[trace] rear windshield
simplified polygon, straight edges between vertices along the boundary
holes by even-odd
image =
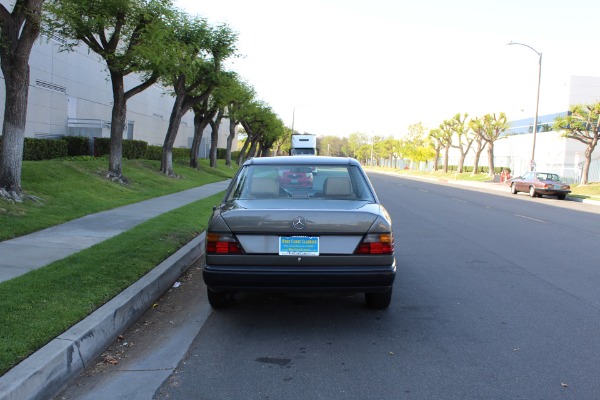
[[[374,201],[374,197],[369,184],[362,172],[357,166],[347,165],[285,165],[246,165],[237,176],[234,182],[226,200],[273,199],[320,199]]]
[[[537,172],[536,177],[539,180],[543,180],[560,181],[560,179],[558,175],[557,174],[547,173],[538,173]]]

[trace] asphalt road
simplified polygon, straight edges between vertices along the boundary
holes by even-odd
[[[206,304],[188,293],[204,293],[197,273],[182,285],[188,292],[170,293],[178,299],[161,301],[157,309],[169,305],[161,315],[151,310],[122,341],[136,334],[140,335],[129,348],[117,342],[109,355],[120,352],[121,360],[114,366],[100,360],[94,371],[89,371],[57,399],[127,398],[132,399],[548,399],[597,399],[600,392],[600,289],[600,208],[579,203],[504,193],[491,193],[372,173],[371,177],[379,196],[393,218],[398,269],[392,304],[386,311],[366,310],[362,296],[280,296],[242,295],[232,308],[201,317]],[[189,349],[178,365],[162,369],[162,375],[150,375],[157,368],[144,366],[135,355],[159,351],[167,358],[171,350]],[[190,334],[189,324],[197,324],[198,335]],[[156,335],[169,339],[156,341]]]

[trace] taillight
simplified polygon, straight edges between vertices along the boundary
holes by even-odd
[[[383,233],[379,234],[370,234],[366,235],[357,248],[354,253],[357,254],[383,254],[381,255],[389,254],[393,254],[394,249],[394,245],[393,236],[391,233]]]
[[[232,234],[222,233],[213,233],[209,232],[206,236],[206,254],[238,254],[242,253],[241,249],[235,238]]]

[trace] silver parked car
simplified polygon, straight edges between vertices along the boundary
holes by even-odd
[[[276,157],[254,158],[245,162],[233,179],[220,206],[216,207],[209,221],[206,238],[206,261],[202,272],[208,291],[208,298],[212,308],[222,308],[229,305],[232,293],[239,291],[280,292],[363,292],[368,308],[382,309],[389,306],[396,269],[391,218],[379,201],[368,178],[358,162],[350,158],[306,156],[302,157]]]

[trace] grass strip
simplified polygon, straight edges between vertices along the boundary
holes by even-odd
[[[213,206],[220,203],[223,192],[182,207],[149,220],[126,232],[66,258],[8,281],[0,283],[0,322],[0,376],[4,373],[107,302],[139,279],[205,229]]]
[[[85,159],[83,160],[61,160],[27,161],[23,163],[22,184],[25,194],[42,199],[43,205],[28,200],[14,204],[0,200],[0,241],[20,236],[69,221],[86,215],[161,196],[219,181],[232,177],[236,170],[225,165],[223,160],[218,160],[217,168],[210,168],[207,160],[200,160],[199,169],[191,169],[184,160],[174,160],[174,167],[178,177],[174,178],[168,177],[160,172],[160,162],[148,160],[124,160],[123,173],[128,180],[127,185],[113,182],[105,178],[108,161],[100,159]]]

